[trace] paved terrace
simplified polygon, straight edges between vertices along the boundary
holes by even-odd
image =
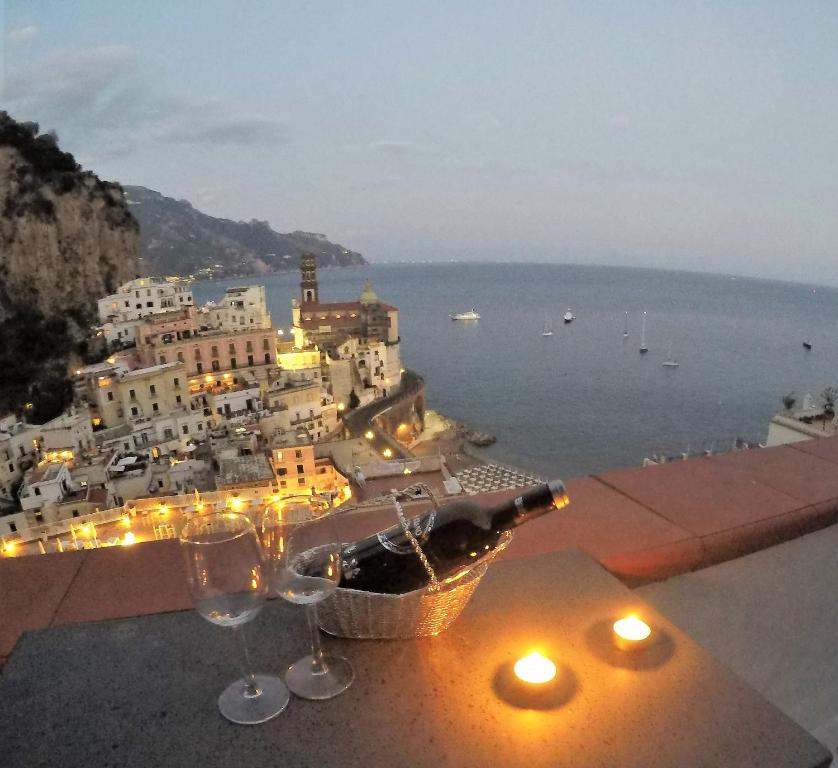
[[[670,577],[752,553],[838,522],[838,436],[767,449],[759,449],[644,468],[617,470],[569,481],[570,507],[561,513],[546,516],[520,529],[505,557],[522,558],[569,548],[581,548],[624,582],[633,586]],[[177,540],[67,553],[0,559],[0,662],[5,661],[23,631],[58,625],[152,614],[191,609]],[[393,524],[392,510],[375,510],[341,515],[342,534],[347,541]],[[473,496],[478,503],[490,504],[517,493],[513,490]]]

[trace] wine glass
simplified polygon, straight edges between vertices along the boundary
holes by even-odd
[[[196,515],[189,519],[181,532],[180,539],[186,559],[189,590],[197,612],[212,623],[233,628],[241,643],[243,678],[234,682],[223,691],[218,700],[219,709],[224,717],[237,724],[256,724],[268,721],[283,711],[289,700],[288,690],[279,677],[253,673],[242,625],[255,618],[264,605],[268,590],[267,572],[255,528],[245,515],[227,512]]]
[[[340,580],[341,547],[334,518],[330,511],[328,502],[317,496],[299,496],[286,498],[268,507],[262,517],[262,543],[271,565],[272,585],[283,598],[293,603],[305,605],[311,638],[312,652],[290,666],[286,675],[286,683],[291,691],[302,698],[320,700],[332,698],[348,688],[354,677],[353,669],[346,659],[332,655],[324,655],[321,647],[316,604],[334,592]]]

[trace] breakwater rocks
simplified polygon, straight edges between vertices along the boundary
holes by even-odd
[[[460,425],[460,430],[462,438],[471,444],[479,447],[483,447],[491,445],[496,442],[497,438],[491,434],[476,430],[464,425]]]

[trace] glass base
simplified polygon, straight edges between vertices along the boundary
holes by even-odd
[[[289,689],[296,695],[304,699],[317,700],[325,700],[335,697],[347,689],[354,679],[354,672],[350,663],[342,657],[330,656],[323,656],[323,665],[321,669],[315,670],[313,656],[308,655],[291,665],[286,674],[286,682]]]
[[[236,724],[248,725],[264,723],[279,715],[286,707],[290,697],[287,689],[280,678],[266,675],[255,675],[255,680],[260,693],[256,697],[247,694],[247,684],[244,679],[237,680],[227,687],[219,697],[218,704],[221,714],[227,719]]]

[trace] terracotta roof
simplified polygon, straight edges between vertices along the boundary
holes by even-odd
[[[352,302],[316,303],[304,303],[300,305],[301,311],[348,311],[352,310],[359,311],[368,306],[375,306],[373,305],[365,305],[358,301]],[[399,311],[393,306],[380,302],[376,305],[387,311]]]

